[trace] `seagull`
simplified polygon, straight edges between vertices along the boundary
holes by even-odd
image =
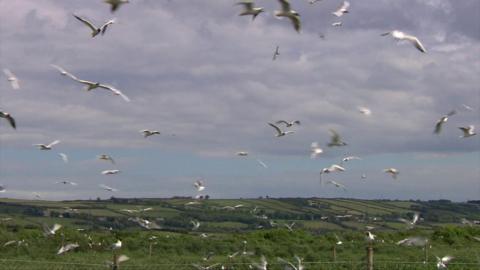
[[[439,134],[441,132],[443,124],[447,122],[449,117],[454,115],[457,112],[454,110],[441,117],[436,123],[434,131],[435,134]]]
[[[6,192],[6,190],[5,186],[1,185],[0,186],[0,193],[2,193]]]
[[[268,263],[265,257],[265,256],[262,255],[260,261],[260,263],[253,263],[252,265],[256,267],[257,269],[258,270],[267,270]]]
[[[238,156],[248,156],[248,152],[244,151],[240,151],[235,154]]]
[[[75,186],[78,185],[77,183],[69,181],[63,180],[64,181],[59,181],[55,183],[58,184],[62,184],[67,185],[67,184]]]
[[[348,156],[344,158],[343,157],[342,162],[347,162],[351,160],[361,160],[361,158],[356,156]]]
[[[245,1],[238,2],[237,5],[243,5],[244,9],[239,15],[240,16],[248,15],[252,15],[252,22],[260,13],[264,12],[264,8],[262,7],[254,7],[254,2],[250,0],[243,0]]]
[[[327,145],[328,147],[339,146],[343,146],[347,145],[347,143],[342,141],[340,136],[334,129],[330,129],[331,136],[331,140],[330,141]]]
[[[201,225],[199,221],[193,220],[192,220],[189,222],[193,225],[192,230],[198,230],[198,229],[200,226]]]
[[[342,5],[334,12],[331,13],[337,17],[340,17],[345,14],[350,12],[349,11],[350,3],[347,1],[343,1]]]
[[[411,228],[412,227],[416,224],[419,219],[419,215],[418,213],[414,213],[414,215],[411,221],[409,220],[407,220],[403,218],[399,218],[398,220],[406,224]]]
[[[284,120],[280,120],[275,123],[277,124],[285,124],[287,128],[288,127],[291,127],[296,124],[296,125],[300,125],[301,122],[298,120],[293,121],[289,122]]]
[[[110,156],[106,154],[102,154],[97,158],[100,160],[110,161],[112,164],[116,164],[115,163],[114,159]]]
[[[340,239],[337,234],[334,234],[334,235],[336,239],[337,240],[336,245],[342,245],[343,243]]]
[[[155,130],[154,131],[146,129],[142,130],[139,131],[142,133],[143,133],[145,138],[150,137],[148,136],[156,135],[154,134],[160,135],[160,132]]]
[[[280,2],[282,9],[281,11],[275,11],[275,16],[280,17],[285,17],[289,18],[293,25],[295,30],[298,32],[300,32],[301,25],[299,13],[291,9],[290,4],[288,0],[277,0]]]
[[[474,125],[470,125],[467,127],[459,127],[459,128],[463,133],[463,135],[459,137],[461,138],[465,138],[470,137],[476,135],[475,131],[473,130],[475,129]]]
[[[384,36],[391,35],[394,39],[399,40],[406,40],[411,42],[417,49],[423,53],[426,53],[426,50],[418,38],[414,36],[406,34],[402,32],[397,30],[393,30],[393,31],[381,34],[381,36]]]
[[[266,163],[261,160],[257,158],[256,161],[263,167],[267,169],[268,167]]]
[[[62,159],[64,163],[68,163],[69,159],[68,161],[68,156],[64,153],[59,153],[59,155]]]
[[[146,219],[142,219],[142,218],[137,217],[128,219],[136,223],[142,227],[148,230],[155,229],[161,229],[161,228],[157,223],[150,221]]]
[[[467,110],[469,111],[473,111],[474,109],[471,107],[465,104],[462,104],[462,107]]]
[[[78,20],[82,22],[91,29],[92,33],[91,34],[92,38],[93,38],[99,34],[101,33],[103,36],[106,31],[108,26],[115,23],[115,19],[111,19],[99,27],[96,26],[92,23],[86,19],[81,17],[74,14],[72,15]]]
[[[445,256],[441,258],[440,259],[437,255],[436,257],[437,261],[436,267],[437,265],[437,269],[447,269],[447,267],[448,263],[454,258],[451,256]]]
[[[286,265],[285,269],[298,270],[303,270],[305,269],[302,263],[303,259],[295,255],[296,256],[294,256],[297,261],[297,266],[296,266],[292,263],[286,260],[279,257],[277,258],[278,262],[279,262]]]
[[[376,236],[376,235],[373,234],[369,231],[367,231],[366,234],[366,240],[370,242],[375,240]]]
[[[122,246],[122,241],[118,239],[117,238],[117,242],[114,243],[109,247],[113,250],[117,250],[121,248]]]
[[[332,180],[328,180],[330,181],[326,182],[334,185],[338,188],[342,188],[345,192],[346,190],[346,189],[345,185],[342,184],[338,182]]]
[[[293,232],[293,228],[295,224],[295,222],[290,223],[292,224],[284,224],[285,227],[291,232]]]
[[[321,0],[310,0],[309,3],[311,4],[315,4],[316,2],[323,1]]]
[[[368,176],[364,173],[361,175],[361,179],[366,179],[367,177]]]
[[[58,224],[54,224],[51,228],[46,225],[44,225],[44,235],[46,236],[50,236],[55,235],[57,231],[61,228],[62,228],[62,225]]]
[[[111,11],[112,13],[116,11],[122,4],[129,3],[129,0],[104,0],[104,2],[111,5]]]
[[[278,55],[279,56],[280,55],[279,50],[279,46],[276,46],[276,48],[274,52],[272,60],[275,61]]]
[[[319,154],[323,153],[323,151],[319,146],[318,142],[312,142],[311,145],[311,156],[310,154],[311,159],[315,159]]]
[[[71,243],[69,244],[68,244],[64,246],[63,246],[58,250],[57,255],[60,255],[67,252],[75,249],[79,247],[78,243]]]
[[[15,129],[16,129],[16,124],[15,120],[10,114],[6,112],[0,111],[0,118],[3,118],[7,120],[12,128]]]
[[[204,184],[202,180],[198,180],[194,182],[194,186],[197,190],[199,192],[204,190],[205,188]]]
[[[269,123],[267,124],[274,128],[277,132],[278,133],[274,136],[276,137],[280,137],[285,136],[285,135],[294,133],[294,131],[283,131],[277,126],[271,123]]]
[[[365,116],[370,116],[371,114],[371,110],[369,108],[360,106],[359,108],[358,106],[358,111],[362,114],[367,115]]]
[[[322,174],[326,173],[327,174],[333,172],[341,172],[345,171],[345,168],[339,165],[335,164],[334,164],[329,167],[325,168],[323,168],[320,172],[320,182],[323,186]]]
[[[101,187],[103,189],[107,191],[114,192],[119,191],[116,189],[103,184],[100,184],[99,187]]]
[[[130,258],[128,256],[121,254],[123,255],[116,256],[116,262],[115,262],[117,266],[121,263],[129,260]],[[113,262],[109,261],[106,262],[110,265],[113,265]]]
[[[19,81],[17,77],[8,69],[3,69],[4,74],[6,75],[7,79],[10,83],[12,88],[15,90],[16,90],[20,89]]]
[[[51,150],[53,146],[61,142],[58,140],[56,140],[47,145],[43,144],[35,144],[33,145],[39,147],[40,150]]]
[[[113,170],[105,170],[100,173],[104,175],[110,175],[117,174],[121,171],[116,169],[115,169]]]
[[[392,179],[396,179],[398,174],[399,174],[398,170],[394,168],[387,168],[389,169],[385,169],[384,172],[387,173],[392,174],[390,175],[394,178]]]
[[[428,241],[428,239],[421,237],[410,237],[399,241],[396,243],[397,245],[412,246],[425,246],[425,245]]]

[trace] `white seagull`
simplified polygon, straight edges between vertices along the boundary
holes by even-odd
[[[366,240],[370,242],[374,241],[376,237],[377,236],[373,234],[369,231],[366,231]]]
[[[262,7],[254,7],[254,2],[251,0],[243,0],[245,1],[238,2],[237,5],[243,5],[244,9],[239,15],[240,16],[248,15],[252,15],[252,22],[260,13],[264,12],[264,8]]]
[[[257,269],[258,270],[267,270],[268,263],[265,257],[265,256],[262,255],[260,261],[260,263],[253,263],[252,265],[256,267]]]
[[[116,164],[115,163],[114,159],[110,156],[106,154],[102,154],[97,158],[100,160],[110,161],[112,164]]]
[[[5,186],[1,185],[0,186],[0,193],[2,193],[6,192],[6,190]]]
[[[56,184],[61,184],[68,185],[66,184],[70,185],[75,186],[79,185],[77,183],[65,180],[61,181],[56,182]]]
[[[419,219],[419,215],[418,213],[414,213],[413,217],[411,221],[409,220],[407,220],[403,218],[399,218],[398,220],[406,224],[410,228],[414,226],[418,221]]]
[[[17,77],[8,69],[3,69],[4,74],[6,75],[7,79],[10,83],[12,88],[15,90],[16,90],[20,89],[19,81]]]
[[[268,125],[269,125],[275,129],[277,133],[276,135],[275,133],[275,137],[280,137],[285,136],[285,135],[294,133],[294,131],[283,131],[277,126],[271,123],[268,123]]]
[[[117,266],[121,263],[129,260],[130,258],[127,256],[123,254],[116,257],[116,264]],[[113,262],[111,261],[107,261],[108,264],[112,266],[113,264]]]
[[[279,46],[276,46],[276,48],[273,55],[272,60],[275,61],[278,55],[279,56],[280,55],[279,50]]]
[[[399,171],[397,169],[393,168],[387,168],[389,169],[384,169],[384,172],[387,173],[391,174],[392,178],[395,179],[396,179],[398,174],[399,174]]]
[[[260,159],[257,158],[256,161],[263,167],[267,169],[268,168],[267,164]]]
[[[103,184],[100,184],[99,187],[101,187],[103,189],[107,191],[114,192],[119,191],[116,189]]]
[[[195,181],[193,185],[194,185],[194,186],[197,190],[199,192],[204,190],[205,188],[204,184],[202,180],[198,180],[196,181]]]
[[[309,4],[316,4],[314,3],[318,2],[323,0],[309,0]]]
[[[51,150],[53,146],[61,142],[59,141],[61,140],[56,140],[47,145],[43,144],[35,144],[33,145],[39,147],[40,150]]]
[[[117,169],[113,169],[115,170],[105,170],[100,173],[104,175],[110,175],[117,174],[121,171]]]
[[[313,159],[317,157],[319,155],[323,153],[323,148],[322,150],[319,146],[319,143],[317,142],[312,142],[311,145],[311,156],[310,154],[311,159]]]
[[[280,120],[275,123],[277,124],[285,124],[287,128],[288,127],[292,127],[294,125],[299,125],[302,123],[298,120],[291,121],[289,122],[284,120]]]
[[[64,163],[68,163],[69,159],[68,161],[68,156],[64,153],[59,153],[59,155],[62,159]]]
[[[443,124],[447,122],[449,117],[454,115],[457,112],[454,110],[443,116],[436,122],[434,132],[435,134],[439,134],[441,132]]]
[[[248,156],[248,152],[244,151],[240,151],[235,154],[238,156]]]
[[[295,222],[290,223],[292,224],[284,224],[285,227],[291,232],[293,232],[293,228],[295,224]]]
[[[143,133],[144,137],[146,138],[153,135],[160,135],[160,132],[155,130],[151,130],[145,129],[143,130],[138,131],[142,133]]]
[[[12,128],[15,129],[16,129],[16,124],[15,119],[11,116],[12,115],[8,113],[3,111],[0,111],[0,118],[3,118],[7,120]]]
[[[343,2],[339,8],[334,12],[331,13],[337,17],[340,17],[345,14],[350,12],[349,11],[350,3],[347,1],[343,1]]]
[[[343,157],[342,162],[347,162],[353,160],[361,160],[361,158],[356,156],[348,156],[344,158]]]
[[[191,220],[190,224],[191,223],[193,225],[192,230],[198,230],[198,228],[199,228],[201,224],[200,222],[195,220]]]
[[[54,224],[51,228],[46,225],[45,224],[43,228],[44,230],[44,235],[46,236],[50,236],[55,235],[58,230],[62,228],[62,225],[58,224]]]
[[[302,261],[304,260],[296,255],[294,256],[297,262],[297,265],[295,265],[292,263],[282,258],[278,257],[277,259],[279,263],[284,264],[286,265],[285,269],[299,270],[303,270],[305,269],[303,263],[302,265]]]
[[[299,13],[291,9],[290,4],[288,0],[278,0],[281,5],[282,9],[283,10],[277,11],[279,10],[275,11],[275,16],[280,17],[285,17],[289,18],[294,27],[294,29],[298,32],[300,32],[301,26],[300,16]]]
[[[345,192],[346,190],[346,189],[345,185],[342,184],[338,182],[331,180],[327,181],[327,183],[329,183],[337,187],[338,188],[342,188]]]
[[[77,243],[72,243],[68,244],[64,246],[63,246],[58,250],[57,255],[60,255],[67,252],[75,249],[79,247],[79,244]]]
[[[342,141],[340,136],[334,129],[330,129],[329,131],[331,134],[331,141],[326,145],[330,147],[337,146],[346,146],[347,144],[346,142]]]
[[[118,239],[117,238],[117,242],[116,242],[111,245],[111,249],[113,250],[117,250],[121,248],[122,246],[122,241]]]
[[[104,2],[111,5],[111,10],[112,14],[114,12],[123,4],[129,3],[129,0],[104,0]]]
[[[335,164],[334,164],[329,167],[325,168],[323,168],[320,172],[320,182],[323,186],[322,174],[327,174],[333,172],[341,172],[345,171],[345,168],[339,165]]]
[[[406,238],[397,242],[396,244],[398,245],[409,246],[425,246],[425,245],[428,241],[428,239],[421,237],[409,237],[407,238]]]
[[[74,14],[73,15],[76,19],[80,21],[90,28],[92,32],[91,34],[92,38],[93,38],[99,34],[104,35],[104,34],[106,31],[108,26],[115,23],[115,19],[111,19],[99,27],[96,26],[92,23],[86,19],[81,17]]]
[[[359,105],[358,110],[361,114],[367,115],[365,116],[370,116],[371,114],[371,110],[369,108],[361,106],[360,107]]]
[[[470,125],[467,127],[459,127],[459,128],[463,133],[463,135],[459,137],[461,138],[465,138],[470,137],[476,135],[475,130],[475,129],[474,125]]]
[[[343,25],[344,24],[340,21],[338,22],[334,22],[330,25],[334,27],[339,27]]]
[[[445,256],[441,258],[440,257],[436,256],[437,262],[436,267],[437,265],[437,269],[447,269],[448,263],[454,258],[451,256]]]
[[[406,34],[403,32],[397,30],[393,30],[393,31],[381,34],[381,36],[384,36],[391,35],[394,39],[399,40],[406,40],[412,43],[417,49],[423,53],[426,53],[426,49],[425,48],[417,37],[410,35]]]

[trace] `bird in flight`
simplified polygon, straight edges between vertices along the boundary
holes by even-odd
[[[53,146],[61,142],[58,140],[56,140],[47,145],[43,144],[35,144],[33,145],[39,147],[40,150],[51,150]]]
[[[68,161],[68,156],[64,153],[59,153],[58,155],[61,157],[64,163],[68,163],[69,159]]]
[[[103,184],[101,184],[98,186],[107,191],[114,192],[119,190],[116,189]]]
[[[7,80],[10,84],[13,89],[16,90],[20,89],[19,81],[17,77],[8,69],[4,68],[3,71],[7,78]]]
[[[192,230],[198,230],[198,229],[200,226],[201,225],[199,221],[193,220],[192,219],[190,223],[193,225]]]
[[[295,226],[295,222],[290,223],[292,224],[284,224],[285,227],[291,232],[293,232],[293,227]]]
[[[13,129],[16,129],[16,124],[15,119],[10,115],[12,114],[2,111],[0,111],[0,118],[3,118],[7,120],[10,125]]]
[[[56,182],[56,184],[72,185],[74,186],[78,185],[77,183],[65,180],[61,181]]]
[[[287,128],[288,127],[292,127],[294,125],[300,125],[301,122],[298,120],[291,121],[289,122],[284,120],[283,120],[276,121],[276,124],[285,124]]]
[[[47,236],[51,236],[55,235],[58,230],[62,228],[62,225],[58,224],[55,224],[51,227],[47,226],[49,225],[44,225],[43,230],[44,228],[44,235]]]
[[[278,58],[276,57],[280,55],[279,50],[279,46],[277,45],[272,58],[273,62],[274,61]]]
[[[459,127],[459,128],[463,133],[463,135],[459,137],[461,138],[465,138],[470,137],[476,135],[475,130],[475,129],[474,125],[470,125],[467,127]]]
[[[144,129],[144,130],[139,131],[144,134],[144,138],[146,138],[153,135],[160,135],[160,132],[155,130],[151,131],[153,130]]]
[[[374,241],[376,237],[377,236],[373,234],[369,231],[366,231],[366,240],[370,242]]]
[[[403,32],[397,30],[393,30],[393,31],[381,34],[381,36],[384,36],[391,35],[394,39],[399,40],[406,40],[408,41],[417,48],[420,52],[425,53],[426,53],[426,49],[425,48],[417,37],[410,35],[406,34]]]
[[[331,25],[334,27],[339,27],[343,25],[344,24],[340,21],[338,22],[333,22]]]
[[[276,137],[280,137],[285,136],[285,135],[294,133],[294,131],[283,131],[277,126],[271,123],[268,123],[268,125],[269,125],[275,129],[277,133],[278,134],[275,134]]]
[[[328,147],[339,146],[343,146],[347,145],[347,143],[343,141],[342,141],[340,136],[334,129],[330,129],[331,136],[331,140],[330,141],[327,145]]]
[[[73,250],[79,247],[79,244],[77,243],[70,243],[68,244],[67,244],[63,246],[58,250],[57,255],[60,255],[72,250]]]
[[[343,2],[339,8],[335,11],[331,13],[337,17],[340,17],[349,12],[350,3],[347,1],[343,1]]]
[[[439,134],[441,132],[443,124],[447,122],[450,116],[452,116],[457,113],[455,112],[457,111],[453,110],[452,111],[445,115],[440,118],[436,123],[434,131],[435,134]]]
[[[129,0],[104,0],[105,3],[110,4],[111,8],[111,12],[114,13],[120,6],[124,4],[129,3]]]
[[[338,182],[332,180],[328,180],[330,181],[327,181],[327,183],[331,184],[337,187],[338,188],[342,188],[345,192],[346,190],[346,189],[345,185],[342,184]]]
[[[113,24],[115,23],[115,19],[111,19],[99,27],[96,26],[92,23],[86,19],[81,17],[74,14],[72,15],[78,20],[85,24],[86,26],[90,28],[92,32],[91,34],[92,38],[93,38],[99,34],[104,35],[109,25]]]
[[[262,7],[256,7],[254,6],[254,2],[251,0],[243,0],[245,1],[238,2],[237,5],[243,5],[244,9],[243,10],[239,15],[240,16],[248,15],[252,15],[252,22],[260,13],[264,12],[264,8]]]
[[[2,193],[6,192],[6,190],[5,186],[1,185],[0,186],[0,193]]]
[[[323,1],[321,0],[310,0],[309,3],[310,4],[315,4],[316,2]]]
[[[121,171],[117,169],[113,169],[115,170],[105,170],[100,173],[104,175],[110,175],[117,174]]]
[[[454,258],[451,256],[445,256],[441,258],[440,257],[436,256],[437,262],[436,267],[437,265],[437,269],[447,269],[448,263]]]
[[[295,265],[292,263],[284,259],[279,257],[277,258],[278,262],[285,265],[285,269],[298,270],[303,270],[305,269],[303,263],[302,264],[303,259],[295,255],[294,257],[297,262],[297,265]]]
[[[385,169],[384,172],[387,173],[391,174],[392,178],[395,179],[396,179],[398,174],[399,174],[399,171],[397,169],[393,168],[387,168],[389,169]]]
[[[407,224],[408,227],[411,228],[417,223],[419,219],[419,215],[418,213],[414,213],[412,220],[408,220],[403,218],[399,218],[398,220],[406,224]]]
[[[342,163],[345,162],[347,162],[353,160],[361,160],[361,158],[356,156],[348,156],[342,159]]]
[[[205,188],[204,184],[202,180],[196,180],[194,183],[194,187],[196,188],[198,192],[203,191]]]
[[[240,151],[235,154],[238,156],[248,156],[248,152],[244,151]]]
[[[313,159],[315,158],[322,153],[323,153],[323,149],[320,148],[318,142],[312,142],[311,147],[311,153],[310,157]]]
[[[365,116],[369,116],[371,115],[371,111],[370,109],[366,107],[360,106],[359,108],[358,106],[358,111],[362,114],[367,115]]]
[[[114,159],[110,156],[106,154],[102,154],[97,158],[100,160],[110,161],[112,164],[116,164],[115,163]]]
[[[288,0],[278,0],[281,5],[282,10],[279,10],[275,11],[275,16],[278,17],[285,17],[289,18],[294,28],[297,32],[300,32],[301,27],[300,14],[292,9]]]

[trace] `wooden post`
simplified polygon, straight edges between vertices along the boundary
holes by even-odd
[[[332,249],[333,261],[334,262],[336,262],[336,244],[334,244]]]
[[[117,263],[117,256],[115,251],[113,251],[113,257],[112,266],[112,270],[119,270],[119,265]]]
[[[371,243],[370,242],[367,248],[367,270],[373,270],[373,256],[374,252],[373,251],[373,247]]]
[[[428,262],[428,241],[426,241],[424,247],[424,264],[427,264]]]
[[[152,253],[153,242],[150,242],[149,247],[149,256],[151,259]]]

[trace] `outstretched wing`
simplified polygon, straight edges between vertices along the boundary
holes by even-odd
[[[278,0],[282,7],[282,10],[285,12],[289,12],[287,11],[291,10],[290,4],[288,0]]]
[[[97,31],[97,27],[94,24],[83,18],[74,14],[73,15],[76,19],[80,21],[90,28],[93,31],[91,32],[95,32]]]
[[[275,129],[278,135],[280,135],[282,133],[281,129],[277,126],[271,123],[268,123],[269,125]]]

